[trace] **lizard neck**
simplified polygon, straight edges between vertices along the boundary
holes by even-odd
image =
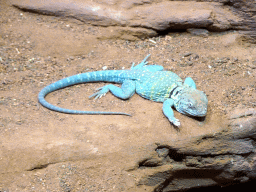
[[[183,86],[178,86],[177,84],[176,88],[175,86],[171,92],[170,91],[169,98],[170,98],[174,100],[174,101],[178,101],[180,97],[180,95],[182,92],[184,88]]]

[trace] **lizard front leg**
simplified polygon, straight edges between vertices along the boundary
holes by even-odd
[[[166,99],[168,100],[164,101],[163,106],[163,112],[170,122],[174,124],[175,126],[179,127],[180,125],[180,121],[174,117],[174,115],[172,107],[173,105],[174,107],[174,103],[173,99]]]
[[[184,84],[185,84],[192,88],[196,89],[196,84],[192,78],[188,77],[187,77],[184,82]]]
[[[112,84],[107,85],[97,89],[101,91],[99,91],[88,97],[90,98],[95,97],[95,99],[100,98],[106,94],[107,92],[111,91],[112,94],[121,99],[127,99],[131,97],[135,92],[135,81],[129,80],[125,80],[120,88]]]

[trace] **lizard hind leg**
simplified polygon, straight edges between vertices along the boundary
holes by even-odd
[[[132,70],[141,70],[151,72],[162,71],[165,69],[162,66],[158,65],[149,65],[148,67],[147,63],[148,65],[147,59],[149,58],[150,54],[146,56],[143,61],[136,66],[133,65],[135,65],[133,62],[131,69]]]
[[[125,80],[127,81],[124,81],[121,87],[121,88],[116,86],[112,84],[107,85],[102,87],[98,89],[99,91],[88,97],[90,98],[95,97],[95,99],[101,98],[101,97],[106,95],[106,93],[110,91],[113,95],[121,99],[127,99],[131,97],[135,92],[135,81],[129,80]]]
[[[133,63],[131,67],[131,70],[138,70],[145,66],[145,64],[146,66],[148,62],[147,61],[147,60],[150,56],[150,54],[146,56],[141,63],[140,62],[137,66],[133,66],[136,64]]]
[[[142,69],[145,71],[151,72],[162,71],[164,70],[163,66],[157,65],[148,65],[150,66],[146,66]]]

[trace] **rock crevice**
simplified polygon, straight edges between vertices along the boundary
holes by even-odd
[[[148,173],[140,180],[139,185],[155,186],[154,191],[175,191],[188,188],[216,185],[225,186],[237,183],[243,183],[256,178],[256,157],[255,144],[256,122],[255,109],[245,109],[243,110],[235,110],[230,117],[230,120],[227,128],[215,134],[207,134],[199,136],[189,140],[185,139],[173,142],[173,141],[158,143],[155,149],[155,154],[149,158],[139,162],[138,171],[140,168]],[[154,170],[145,171],[149,169],[149,168]]]

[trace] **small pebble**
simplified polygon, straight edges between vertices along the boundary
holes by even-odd
[[[189,52],[185,54],[184,53],[183,57],[187,57],[193,54],[192,52]]]

